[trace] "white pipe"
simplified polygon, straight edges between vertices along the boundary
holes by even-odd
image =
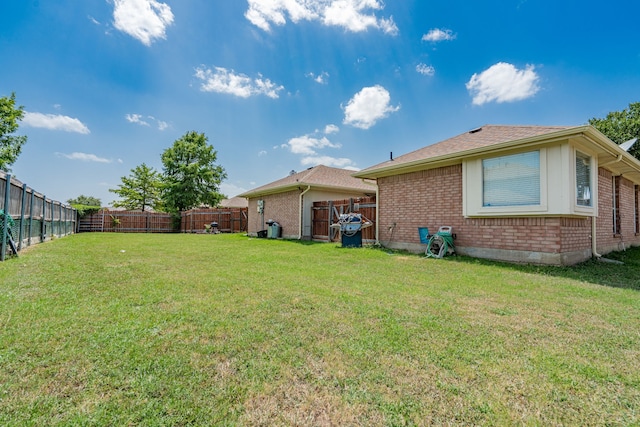
[[[596,224],[596,217],[591,217],[592,219],[592,256],[596,258],[600,258],[603,256],[597,252],[597,244],[596,231],[597,233]]]
[[[622,160],[623,156],[622,154],[619,154],[617,158],[615,160],[607,162],[607,163],[602,164],[598,165],[601,167],[606,166],[611,164],[620,162]]]
[[[299,195],[299,229],[298,240],[302,240],[303,226],[303,198],[304,194],[308,192],[311,188],[311,185],[308,185],[306,189]]]

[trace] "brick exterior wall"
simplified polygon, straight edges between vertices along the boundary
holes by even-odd
[[[248,218],[248,235],[256,236],[259,230],[267,229],[262,222],[262,215],[257,212],[257,201],[260,199],[264,201],[264,221],[271,219],[275,220],[282,226],[282,238],[298,238],[300,221],[299,214],[299,199],[300,191],[295,190],[287,192],[249,199]]]
[[[640,235],[635,234],[635,187],[633,183],[623,177],[620,180],[619,196],[620,216],[620,234],[614,234],[613,225],[613,181],[611,171],[599,168],[598,196],[599,204],[598,203],[599,214],[597,221],[597,249],[600,254],[605,254],[612,251],[622,250],[631,246],[636,246],[640,245]]]
[[[426,248],[420,242],[417,228],[427,226],[432,234],[442,225],[452,226],[457,238],[455,242],[457,252],[473,256],[534,263],[571,264],[588,259],[591,255],[591,218],[549,217],[536,217],[464,218],[462,214],[462,165],[452,166],[388,177],[379,179],[379,242],[385,246],[416,251]],[[599,216],[597,220],[598,249],[602,253],[617,249],[620,243],[640,245],[640,237],[634,234],[634,186],[627,180],[621,179],[622,234],[617,237],[613,237],[611,174],[603,169],[599,170]]]

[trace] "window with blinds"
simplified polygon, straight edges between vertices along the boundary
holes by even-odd
[[[591,185],[591,157],[576,150],[576,204],[579,206],[592,206]]]
[[[483,180],[483,207],[489,207],[540,205],[540,151],[534,151],[482,160]]]

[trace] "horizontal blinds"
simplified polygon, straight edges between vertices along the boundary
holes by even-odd
[[[483,206],[487,207],[540,205],[540,151],[530,152],[482,160],[483,172]]]

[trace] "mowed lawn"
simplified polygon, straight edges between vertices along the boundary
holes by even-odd
[[[516,266],[457,257],[440,260],[370,248],[346,249],[339,245],[253,239],[240,235],[91,234],[71,236],[34,246],[0,265],[0,426],[102,425],[106,426],[263,425],[640,425],[640,249],[614,255],[625,261],[625,266],[592,262],[570,268]]]

